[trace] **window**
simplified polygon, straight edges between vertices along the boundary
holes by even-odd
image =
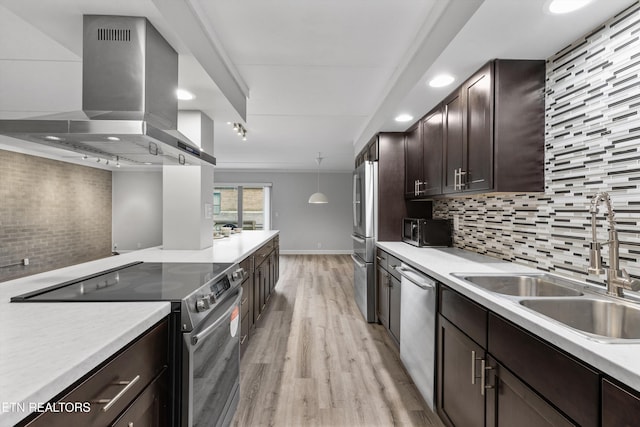
[[[242,223],[242,228],[248,230],[271,230],[271,184],[241,184],[237,185],[227,184],[218,184],[214,189],[214,214],[215,228],[218,229],[227,224],[232,224],[238,226]]]

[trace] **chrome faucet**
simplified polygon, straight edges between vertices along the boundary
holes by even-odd
[[[607,192],[599,192],[592,198],[589,211],[591,215],[592,241],[589,246],[589,253],[590,265],[588,269],[588,274],[593,274],[602,275],[605,271],[602,262],[601,250],[603,245],[609,245],[609,259],[607,271],[607,294],[622,297],[624,296],[623,289],[626,289],[635,291],[640,290],[640,281],[631,278],[626,270],[619,268],[619,245],[618,234],[615,227],[615,222],[614,213],[610,197]],[[596,220],[596,216],[598,212],[598,208],[601,203],[605,203],[607,210],[607,218],[609,225],[609,238],[607,242],[601,243],[597,241]]]

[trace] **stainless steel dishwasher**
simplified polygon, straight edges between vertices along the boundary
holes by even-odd
[[[425,401],[433,411],[434,401],[436,342],[435,336],[436,310],[436,282],[429,277],[409,266],[403,263],[395,269],[402,275],[401,284],[400,358]]]

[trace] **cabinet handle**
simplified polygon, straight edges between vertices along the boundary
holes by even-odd
[[[380,262],[382,261],[382,258],[380,256],[376,256],[377,261]]]
[[[476,368],[475,370],[476,362],[476,353],[475,351],[471,351],[471,384],[474,385],[476,384]]]
[[[486,362],[485,359],[481,359],[481,385],[480,383],[481,391],[481,395],[484,396],[485,394],[485,389],[490,389],[494,388],[494,387],[490,385],[486,385],[486,371],[494,369],[494,368],[490,366],[486,366]]]
[[[476,384],[476,380],[481,377],[477,377],[476,368],[476,363],[479,359],[483,361],[483,359],[479,357],[478,358],[475,351],[471,351],[471,384],[474,385]]]
[[[454,169],[454,191],[456,191],[460,188],[458,186],[458,181],[459,177],[458,168]]]
[[[418,182],[420,181],[416,180],[414,182],[414,196],[417,196],[418,194]]]
[[[247,338],[247,337],[246,333],[242,338],[241,342],[240,340],[240,345],[243,345]]]
[[[462,170],[460,167],[459,172],[459,190],[463,191],[463,188],[467,186],[467,182],[463,183],[463,177],[467,175],[467,172]]]
[[[248,302],[248,298],[246,298],[242,300],[241,305],[241,306]]]
[[[130,381],[119,381],[113,384],[118,385],[126,385],[116,396],[111,399],[99,399],[95,401],[95,403],[104,404],[106,405],[102,408],[102,412],[107,412],[126,392],[133,387],[136,382],[140,379],[140,375],[138,375]]]

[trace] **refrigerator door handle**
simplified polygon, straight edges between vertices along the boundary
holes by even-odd
[[[352,239],[356,241],[357,242],[364,244],[365,243],[365,239],[359,237],[354,234],[352,234]]]
[[[356,173],[353,176],[353,223],[354,227],[358,227],[359,225],[359,217],[358,213],[360,206],[360,200],[357,200],[357,192],[359,177]]]
[[[357,256],[353,254],[351,254],[351,258],[352,258],[357,267],[361,268],[365,268],[366,266],[367,265],[359,260],[358,260]]]

